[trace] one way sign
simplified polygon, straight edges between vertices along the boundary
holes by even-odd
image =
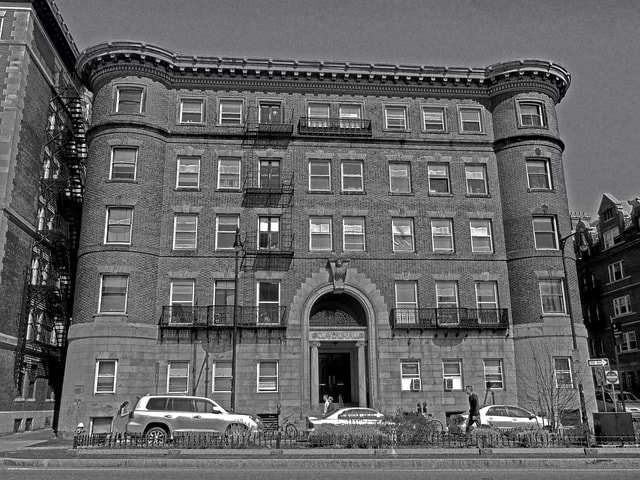
[[[597,359],[589,359],[587,364],[591,367],[608,367],[609,365],[609,360],[606,358],[601,358]]]

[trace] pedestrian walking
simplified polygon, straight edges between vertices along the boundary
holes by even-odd
[[[469,406],[469,413],[467,421],[466,430],[466,434],[469,435],[473,425],[480,426],[479,415],[479,402],[478,397],[473,390],[473,386],[467,385],[465,389],[468,396]]]

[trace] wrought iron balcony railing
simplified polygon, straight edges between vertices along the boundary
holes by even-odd
[[[172,306],[163,306],[161,318],[159,324],[161,328],[219,329],[224,328],[234,328],[234,306]],[[238,328],[286,328],[288,307],[280,306],[239,306],[237,311],[236,324]]]
[[[391,310],[391,326],[393,330],[406,329],[505,329],[509,326],[508,310],[504,308],[490,309],[446,308],[423,308],[413,309],[397,308]]]
[[[300,135],[320,135],[343,136],[372,136],[371,120],[348,118],[333,118],[311,117],[301,117],[299,123],[298,130]]]

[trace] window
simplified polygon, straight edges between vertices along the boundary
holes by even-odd
[[[391,163],[389,167],[390,193],[411,193],[411,186],[410,163]]]
[[[180,106],[179,119],[180,123],[195,123],[199,124],[204,122],[204,99],[180,99]]]
[[[280,285],[278,282],[268,281],[259,281],[257,286],[258,310],[258,317],[257,322],[260,324],[278,324],[279,322]]]
[[[485,195],[488,193],[487,182],[486,167],[483,165],[465,165],[465,175],[466,179],[467,193],[471,195]]]
[[[534,190],[550,190],[552,187],[550,165],[548,160],[527,160],[526,165],[528,185],[528,188]]]
[[[478,282],[475,284],[476,294],[476,303],[478,309],[497,309],[498,307],[497,286],[495,282]]]
[[[278,362],[272,361],[262,361],[257,363],[257,392],[278,392]]]
[[[233,311],[235,292],[235,282],[232,280],[216,280],[214,286],[214,323],[224,325],[233,325]]]
[[[602,214],[602,221],[606,221],[612,219],[614,214],[613,209],[606,209]]]
[[[385,106],[384,112],[385,114],[385,128],[392,130],[407,130],[407,107],[403,106]]]
[[[623,352],[634,351],[638,349],[638,345],[637,341],[636,332],[632,331],[630,332],[626,332],[622,333],[621,337],[621,341],[617,345],[619,352]]]
[[[616,317],[626,315],[632,313],[630,302],[630,295],[623,295],[625,296],[618,297],[613,299],[613,303],[614,315]]]
[[[110,175],[110,180],[128,180],[132,181],[136,179],[136,174],[137,156],[138,152],[137,148],[117,147],[113,147],[112,152]]]
[[[444,390],[462,390],[463,383],[462,380],[462,375],[461,360],[443,360],[443,370]]]
[[[197,227],[198,219],[197,215],[189,214],[176,214],[174,217],[174,228],[173,249],[196,249],[197,243]]]
[[[331,191],[331,166],[329,161],[315,160],[310,160],[309,165],[309,191]]]
[[[567,357],[555,357],[554,360],[554,372],[556,387],[559,388],[572,388],[573,384],[571,366],[571,359]]]
[[[472,252],[477,253],[492,253],[493,251],[492,237],[491,220],[470,220],[470,227]]]
[[[362,110],[360,105],[339,105],[339,120],[340,128],[362,128],[363,124],[361,120],[362,118]]]
[[[36,391],[37,383],[37,378],[34,378],[28,377],[28,382],[26,386],[26,390],[24,394],[24,398],[31,401],[35,400]]]
[[[309,219],[310,229],[310,250],[332,250],[332,242],[331,217],[313,217]]]
[[[398,324],[405,323],[415,323],[417,319],[417,310],[418,306],[417,295],[417,283],[413,281],[400,281],[395,283],[396,305],[396,321]]]
[[[620,280],[624,278],[623,261],[618,261],[608,265],[609,282],[615,282]]]
[[[189,375],[189,361],[172,361],[168,363],[167,386],[167,393],[188,393]]]
[[[422,107],[423,125],[424,130],[429,131],[446,131],[445,112],[445,107],[426,107]]]
[[[365,251],[365,219],[362,217],[343,217],[343,251]]]
[[[176,188],[199,188],[200,157],[178,157],[177,161],[177,165]]]
[[[361,192],[364,190],[363,181],[363,163],[360,161],[343,161],[341,165],[342,177],[342,191],[349,192]]]
[[[218,361],[213,363],[212,368],[212,392],[231,392],[232,380],[232,361]]]
[[[94,394],[103,393],[115,393],[117,368],[117,360],[96,360],[96,370],[94,386]]]
[[[393,252],[413,252],[414,248],[413,219],[407,218],[392,218],[392,230]]]
[[[482,114],[480,108],[470,107],[463,107],[459,109],[460,129],[461,133],[481,133],[484,131],[482,121]]]
[[[223,189],[240,189],[240,178],[241,160],[238,158],[221,158],[218,162],[218,188]]]
[[[410,391],[411,389],[412,379],[421,379],[420,370],[420,363],[417,361],[404,361],[400,363],[401,377],[401,390],[406,391]]]
[[[504,389],[503,367],[501,359],[484,359],[484,367],[485,389],[488,390],[500,390]]]
[[[520,118],[520,125],[527,127],[540,127],[545,125],[543,106],[541,103],[533,102],[520,102],[518,103]]]
[[[142,114],[144,110],[144,87],[132,86],[120,86],[116,88],[116,107],[115,109],[116,113],[131,114]]]
[[[438,324],[459,324],[459,319],[457,281],[442,281],[435,284],[436,297],[437,315]]]
[[[548,279],[546,280],[540,280],[539,284],[542,306],[542,314],[562,314],[566,313],[566,309],[564,295],[564,287],[562,279]]]
[[[170,291],[170,306],[194,306],[194,296],[195,284],[194,280],[177,280],[171,282]]]
[[[259,109],[259,123],[264,124],[279,124],[283,123],[282,114],[282,107],[281,103],[277,102],[260,102]]]
[[[451,219],[440,219],[438,220],[431,220],[432,241],[433,251],[440,251],[453,252],[454,250],[453,227]]]
[[[329,127],[329,120],[330,116],[328,104],[309,104],[308,107],[308,122],[309,127]]]
[[[617,244],[621,242],[620,234],[619,231],[619,227],[615,227],[604,232],[603,231],[602,237],[603,235],[604,248],[607,249],[612,247]]]
[[[132,221],[133,208],[129,207],[107,207],[107,213],[104,244],[131,244]]]
[[[259,217],[259,250],[280,250],[280,217],[268,216],[263,217]]]
[[[128,275],[111,275],[104,274],[101,279],[101,289],[98,313],[126,313],[127,305]]]
[[[232,216],[222,215],[216,217],[216,250],[233,249],[236,233],[239,227],[239,216]]]
[[[243,122],[243,102],[240,100],[220,100],[219,109],[219,123],[222,125],[241,125]]]
[[[428,167],[429,193],[433,193],[446,194],[450,193],[449,174],[449,169],[447,164],[429,164]]]
[[[534,217],[533,221],[534,241],[536,250],[558,250],[558,239],[556,227],[556,221],[554,217]]]
[[[266,189],[280,189],[280,174],[281,162],[277,159],[261,159],[259,165],[259,187]]]

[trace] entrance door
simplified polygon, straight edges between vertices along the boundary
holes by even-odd
[[[351,373],[350,352],[328,353],[319,352],[318,356],[319,376],[319,402],[323,403],[323,396],[326,394],[332,396],[335,403],[338,404],[341,395],[343,403],[351,403],[352,399],[351,394]]]

